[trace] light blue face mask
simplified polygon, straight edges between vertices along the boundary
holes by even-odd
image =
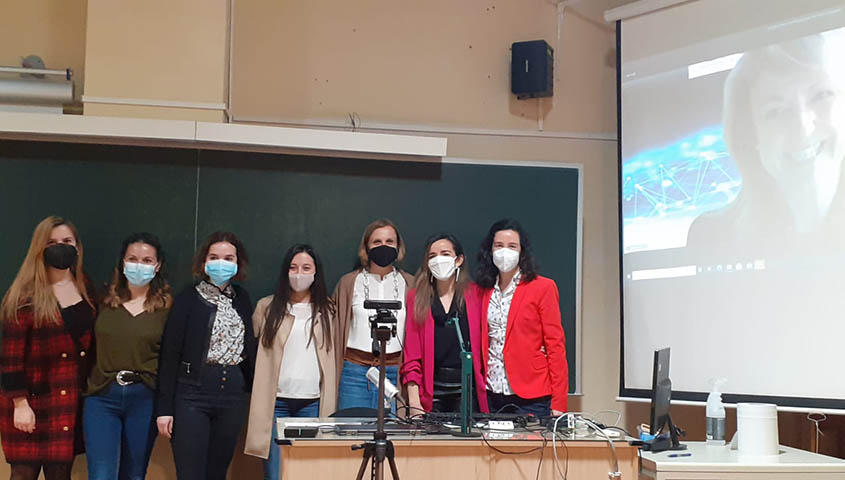
[[[224,260],[212,260],[206,262],[205,268],[205,272],[209,277],[212,283],[218,287],[222,287],[238,273],[238,267],[237,263],[231,262]]]
[[[123,272],[128,282],[134,286],[147,286],[156,275],[156,265],[152,265],[137,263],[124,262]]]

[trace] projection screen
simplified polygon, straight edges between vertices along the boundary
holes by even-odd
[[[646,397],[650,394],[652,351],[672,347],[671,374],[675,399],[704,400],[711,379],[724,377],[725,401],[767,401],[798,409],[845,410],[845,374],[842,367],[845,342],[845,184],[845,5],[842,1],[698,0],[622,21],[618,24],[620,55],[620,200],[622,320],[622,353],[620,397]]]

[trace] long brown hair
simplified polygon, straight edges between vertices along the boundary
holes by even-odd
[[[306,253],[313,259],[315,267],[315,277],[310,289],[312,312],[311,330],[308,345],[312,341],[317,341],[314,332],[314,328],[318,321],[318,312],[322,330],[322,343],[327,351],[331,349],[332,328],[331,324],[335,316],[336,309],[333,301],[328,294],[321,260],[312,247],[306,244],[296,244],[287,251],[283,260],[277,286],[270,305],[266,313],[264,325],[261,334],[261,342],[264,347],[271,348],[283,319],[287,312],[291,294],[289,278],[290,267],[293,259],[298,253]]]
[[[144,232],[130,234],[123,242],[113,273],[112,280],[108,288],[108,294],[103,303],[112,308],[116,308],[131,299],[131,295],[126,277],[123,272],[124,268],[124,259],[129,246],[135,243],[142,243],[152,246],[155,250],[159,265],[159,269],[149,285],[149,290],[144,305],[144,311],[153,312],[158,309],[169,309],[172,303],[171,288],[167,280],[167,274],[164,251],[159,240],[155,235]]]
[[[27,253],[15,278],[0,304],[0,316],[3,322],[17,321],[17,313],[20,308],[31,307],[34,314],[34,325],[38,327],[48,324],[59,324],[59,311],[58,302],[49,283],[43,254],[54,228],[64,225],[70,229],[74,237],[78,254],[75,265],[70,269],[75,284],[82,298],[94,309],[94,305],[87,292],[83,270],[83,246],[76,227],[69,221],[57,216],[48,216],[35,227]]]
[[[454,300],[459,309],[463,307],[465,290],[469,282],[469,276],[463,247],[455,236],[449,233],[440,233],[429,236],[423,249],[423,256],[413,284],[416,291],[414,305],[414,318],[417,323],[422,325],[426,321],[428,309],[430,309],[435,292],[434,284],[436,280],[431,273],[428,263],[428,257],[432,244],[440,240],[445,239],[451,243],[457,258],[463,256],[465,261],[458,274],[458,279],[455,285]]]

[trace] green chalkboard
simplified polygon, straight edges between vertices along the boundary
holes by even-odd
[[[99,286],[109,280],[122,238],[135,231],[150,231],[160,237],[166,250],[171,282],[177,291],[191,284],[190,265],[195,246],[214,230],[232,230],[241,237],[251,258],[249,278],[244,284],[254,299],[271,293],[285,250],[295,242],[310,242],[323,257],[329,288],[355,264],[357,247],[364,226],[375,218],[388,217],[398,225],[408,250],[402,268],[414,273],[420,263],[424,238],[439,230],[454,233],[463,243],[472,267],[479,245],[491,223],[506,216],[518,219],[530,234],[542,275],[555,279],[559,289],[570,371],[570,390],[574,390],[577,287],[579,170],[574,168],[537,167],[313,157],[244,152],[38,142],[0,141],[0,202],[3,214],[3,234],[0,240],[0,288],[6,291],[27,249],[33,227],[46,215],[58,214],[76,222],[85,246],[85,269]]]

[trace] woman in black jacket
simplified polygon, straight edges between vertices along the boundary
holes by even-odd
[[[247,407],[247,394],[251,387],[257,345],[251,322],[252,304],[247,291],[231,282],[244,279],[248,259],[246,251],[237,236],[229,232],[214,232],[204,243],[195,256],[193,274],[202,279],[198,284],[185,290],[176,298],[165,326],[160,357],[157,425],[160,435],[171,438],[178,479],[183,480],[224,479],[244,420]]]

